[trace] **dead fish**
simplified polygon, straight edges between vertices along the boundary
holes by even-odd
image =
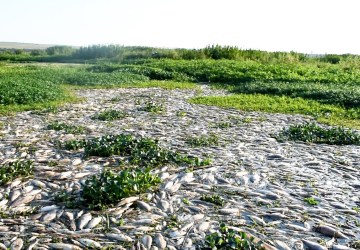
[[[59,210],[51,210],[51,211],[43,216],[42,221],[45,222],[49,222],[55,219],[57,214],[57,211]]]
[[[47,185],[46,184],[38,180],[32,180],[31,183],[35,186],[40,187],[38,188],[43,188]]]
[[[211,225],[210,222],[204,222],[200,223],[197,227],[199,232],[205,232],[209,229]]]
[[[129,197],[122,200],[116,205],[121,206],[131,203],[132,203],[138,200],[139,198],[140,197],[132,196],[134,197]]]
[[[8,248],[2,243],[0,243],[0,250],[7,250]]]
[[[222,214],[226,215],[237,214],[239,213],[239,209],[223,208],[225,209],[219,209],[219,212]]]
[[[48,212],[55,209],[58,209],[59,207],[55,205],[49,205],[51,206],[46,206],[41,208],[40,211],[41,212]]]
[[[54,249],[63,250],[81,250],[83,249],[75,245],[62,243],[50,243],[49,246]]]
[[[37,238],[36,241],[33,243],[29,245],[28,250],[32,250],[38,243],[39,241]]]
[[[165,249],[165,248],[167,244],[163,236],[161,235],[163,234],[158,233],[156,235],[155,233],[154,240],[154,241],[157,247],[159,247],[161,249]]]
[[[303,244],[310,250],[326,250],[329,249],[317,243],[310,241],[306,240],[302,240]]]
[[[13,250],[18,250],[22,249],[24,241],[23,243],[23,240],[21,238],[17,238],[16,240],[12,242],[10,249]]]
[[[86,226],[85,228],[87,229],[91,229],[95,227],[101,222],[102,218],[100,217],[94,217],[96,218],[92,218]]]
[[[148,204],[142,201],[137,201],[137,204],[139,208],[143,210],[148,212],[151,211],[151,206]]]
[[[133,223],[137,225],[150,225],[154,223],[155,222],[151,219],[141,219],[139,220],[138,220],[134,222]]]
[[[314,230],[328,236],[339,238],[348,239],[344,234],[337,230],[331,227],[324,225],[320,225],[316,227],[314,227]]]
[[[5,206],[8,202],[8,200],[6,199],[4,199],[0,201],[0,207],[1,207]]]
[[[264,214],[265,217],[275,220],[287,219],[289,218],[285,215],[280,213],[267,213],[269,214]]]
[[[27,195],[26,196],[22,196],[13,201],[12,204],[9,206],[15,207],[25,204],[29,203],[30,202],[34,199],[35,196]]]
[[[92,217],[91,213],[85,213],[87,214],[83,214],[78,220],[78,230],[82,230],[89,222],[92,218]]]
[[[89,239],[79,239],[78,241],[83,245],[86,247],[93,248],[101,248],[101,244],[93,240]]]
[[[76,230],[76,226],[75,221],[73,218],[73,214],[68,212],[64,212],[65,215],[61,217],[61,221],[71,230],[74,231]]]
[[[181,186],[181,183],[175,183],[169,190],[169,192],[174,193],[178,191]]]
[[[12,202],[16,199],[21,195],[21,191],[19,190],[15,190],[11,192],[9,196],[10,203],[11,202]]]
[[[107,233],[109,234],[106,234],[106,237],[110,239],[119,241],[128,242],[132,242],[133,240],[133,239],[126,235],[122,234],[118,233],[120,234]]]
[[[332,248],[332,250],[348,250],[352,249],[352,248],[342,245],[333,245]]]
[[[14,180],[10,185],[10,188],[13,188],[19,185],[19,183],[20,185],[22,181],[19,179]]]
[[[63,217],[67,220],[74,220],[74,214],[70,212],[67,211],[63,213]]]
[[[309,229],[304,227],[293,224],[285,224],[285,226],[289,227],[291,229],[298,231],[302,231],[306,232],[304,231],[309,231]]]
[[[254,222],[257,224],[261,225],[262,226],[266,226],[266,223],[263,219],[256,216],[250,216],[250,217],[253,221]]]
[[[278,240],[274,240],[274,242],[278,250],[290,250],[292,249],[283,242]]]
[[[31,185],[29,186],[24,187],[22,191],[23,191],[23,194],[27,193],[33,190],[34,188],[35,187]]]
[[[170,205],[169,202],[168,202],[164,200],[161,200],[157,202],[156,206],[165,212],[169,209]]]
[[[142,244],[144,245],[146,249],[150,249],[152,244],[152,237],[148,235],[144,235],[141,239]]]

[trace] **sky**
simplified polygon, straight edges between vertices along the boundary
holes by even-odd
[[[169,48],[202,48],[206,46],[215,44],[236,46],[243,49],[257,49],[271,51],[292,51],[316,54],[341,54],[345,53],[360,54],[360,34],[359,29],[360,19],[359,10],[360,0],[176,0],[0,0],[0,42],[22,42],[44,44],[52,44],[82,46],[97,44],[112,44]]]

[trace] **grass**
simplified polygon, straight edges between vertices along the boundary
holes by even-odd
[[[321,144],[342,145],[360,145],[360,134],[354,131],[346,129],[340,127],[324,128],[319,126],[315,124],[303,124],[299,125],[294,125],[282,130],[279,134],[275,136],[277,140],[282,141],[288,140],[309,142]]]
[[[50,100],[44,101],[39,103],[33,102],[25,104],[16,104],[4,105],[0,105],[0,115],[11,115],[17,112],[35,110],[39,111],[46,110],[54,110],[68,103],[77,103],[82,101],[82,99],[76,96],[73,92],[73,88],[70,86],[61,85],[62,91],[63,91],[60,99],[54,100]],[[36,95],[35,91],[33,94]]]
[[[360,90],[359,85],[348,83],[350,84],[336,83],[324,83],[280,82],[248,82],[246,83],[229,85],[225,87],[233,93],[252,94],[263,94],[275,96],[279,96],[300,97],[304,99],[313,100],[326,104],[336,104],[348,108],[353,108],[360,107]],[[217,84],[213,86],[216,88],[222,88],[225,86]]]
[[[303,99],[304,98],[294,98],[286,96],[274,96],[259,94],[236,94],[238,95],[218,96],[196,97],[190,99],[190,103],[217,106],[227,108],[234,108],[246,111],[258,111],[272,113],[299,114],[310,115],[318,119],[319,121],[331,124],[345,125],[351,127],[360,128],[360,108],[348,109],[342,107],[338,105],[323,104],[316,101]]]
[[[151,80],[147,76],[124,71],[106,72],[96,72],[90,71],[91,67],[79,65],[45,65],[27,64],[23,65],[13,64],[0,64],[0,114],[7,115],[15,112],[31,110],[38,110],[47,108],[60,106],[69,102],[77,102],[81,100],[74,95],[74,90],[79,89],[102,88],[142,88],[157,87],[167,89],[195,89],[199,91],[199,87],[195,83],[187,82],[165,81]]]

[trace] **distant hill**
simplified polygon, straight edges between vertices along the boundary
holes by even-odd
[[[9,42],[0,42],[0,50],[3,49],[15,49],[32,50],[39,49],[41,50],[46,49],[49,47],[55,46],[57,45],[51,44],[41,44],[27,43]],[[74,45],[73,47],[75,47]]]

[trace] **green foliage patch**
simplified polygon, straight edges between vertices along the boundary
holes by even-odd
[[[225,200],[221,197],[220,196],[215,194],[216,195],[204,195],[200,197],[200,200],[206,201],[214,204],[218,206],[224,206],[225,202]]]
[[[324,104],[311,100],[306,100],[302,98],[293,98],[286,96],[274,96],[259,94],[235,94],[237,95],[219,96],[203,96],[191,98],[189,101],[195,104],[200,104],[216,106],[228,108],[235,108],[246,111],[257,111],[273,113],[298,114],[310,115],[324,122],[328,122],[332,124],[341,124],[350,126],[360,128],[360,108],[346,109],[337,105]]]
[[[126,157],[129,164],[145,167],[154,167],[170,163],[181,164],[186,164],[196,166],[202,166],[210,164],[210,160],[206,159],[202,160],[196,157],[191,157],[175,152],[170,151],[161,147],[157,141],[150,138],[137,138],[131,135],[121,134],[117,135],[108,135],[87,140],[79,140],[67,141],[64,146],[66,149],[73,150],[84,148],[84,152],[86,156],[94,156],[107,157],[113,155],[117,155]]]
[[[186,138],[185,142],[189,145],[193,147],[199,147],[214,146],[219,144],[219,139],[217,135],[213,133],[208,134],[210,135],[206,135],[194,136]]]
[[[61,86],[53,83],[51,81],[34,79],[25,77],[4,77],[0,75],[0,105],[17,105],[37,103],[42,103],[61,99],[65,97],[64,92]]]
[[[86,132],[86,128],[82,126],[70,125],[65,123],[57,122],[58,121],[48,124],[47,129],[51,130],[60,131],[65,131],[66,133],[73,134],[82,134]]]
[[[229,229],[223,222],[220,226],[219,231],[211,234],[206,237],[206,246],[201,249],[210,249],[215,250],[213,249],[222,250],[232,249],[241,250],[261,250],[265,249],[260,242],[255,242],[253,237],[248,237],[245,232],[238,232],[232,229]]]
[[[87,205],[92,209],[100,209],[120,201],[121,199],[143,193],[152,188],[156,187],[161,182],[158,176],[149,172],[149,170],[123,170],[118,173],[114,173],[110,171],[106,171],[100,174],[100,176],[94,176],[90,179],[86,180],[84,188],[83,187],[82,197]]]
[[[14,162],[6,163],[1,166],[0,169],[0,186],[12,181],[17,178],[22,177],[27,177],[32,175],[34,170],[33,163],[32,161],[16,161]]]
[[[354,131],[346,129],[342,127],[323,128],[313,123],[307,123],[309,124],[292,125],[287,129],[283,129],[279,134],[275,135],[275,138],[280,141],[291,140],[296,141],[300,141],[316,143],[323,144],[321,143],[336,145],[360,145],[360,134]]]
[[[95,119],[105,121],[109,121],[122,119],[126,117],[127,115],[126,113],[121,111],[115,110],[111,109],[113,110],[106,110],[92,116],[92,119]]]
[[[164,104],[153,101],[146,101],[139,109],[140,111],[144,111],[154,113],[161,113],[165,111],[166,111],[166,106],[165,108]]]
[[[321,103],[328,104],[336,104],[348,108],[360,108],[360,87],[354,84],[332,83],[323,84],[319,83],[283,82],[249,82],[244,84],[231,85],[227,88],[234,93],[257,94],[262,94],[279,96],[300,97],[304,99],[314,100]],[[219,86],[217,87],[221,88],[224,86]]]
[[[312,197],[306,197],[308,198],[304,198],[304,202],[305,202],[309,205],[316,206],[314,205],[318,205],[319,202]]]

